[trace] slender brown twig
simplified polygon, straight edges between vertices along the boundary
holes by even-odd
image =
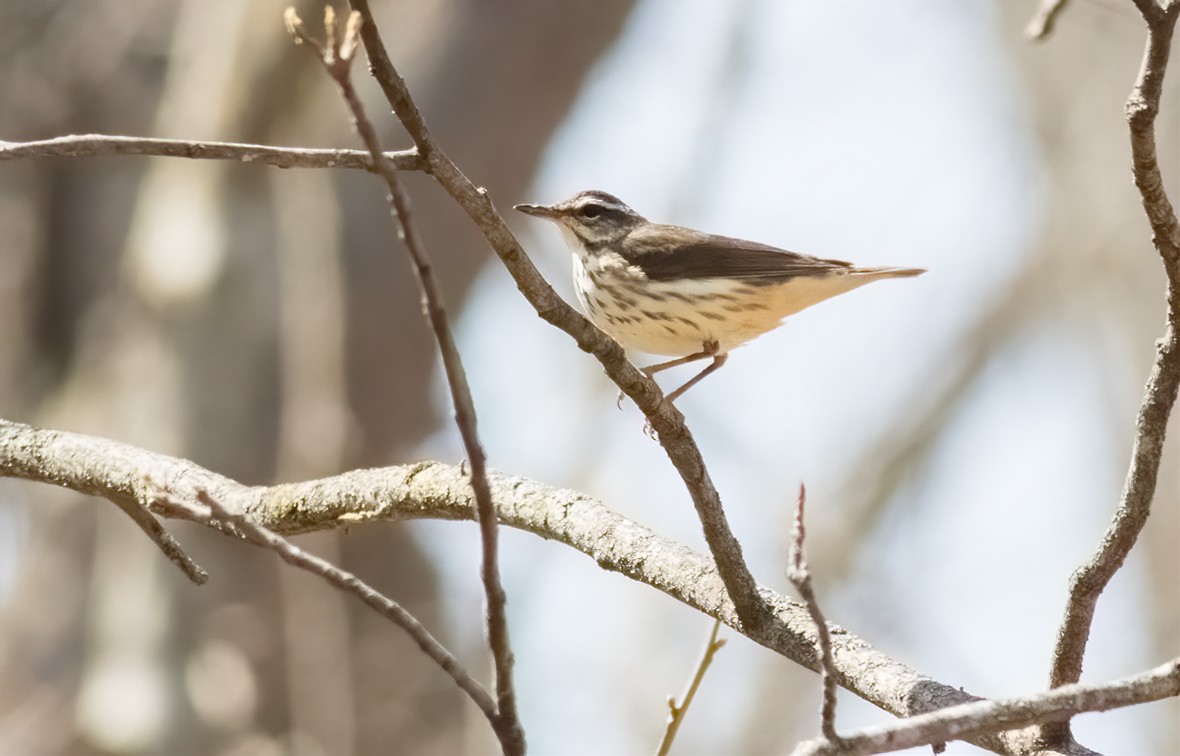
[[[730,529],[717,490],[713,484],[701,454],[681,414],[674,406],[664,401],[658,385],[627,361],[622,347],[562,300],[530,261],[483,188],[476,187],[434,142],[405,82],[391,62],[367,0],[349,0],[365,21],[360,32],[368,58],[370,71],[425,162],[425,169],[470,217],[515,280],[517,286],[541,318],[569,334],[583,350],[597,358],[610,379],[638,406],[658,435],[658,439],[685,484],[696,509],[708,545],[743,624],[751,628],[772,619],[758,593],[757,584],[744,561],[740,545]]]
[[[130,517],[133,521],[164,554],[195,584],[204,584],[208,579],[208,573],[191,559],[176,540],[151,513],[146,507],[132,500],[111,498],[111,501]]]
[[[134,155],[213,160],[229,160],[244,163],[259,163],[281,168],[342,168],[374,170],[371,156],[366,150],[318,149],[207,141],[88,134],[65,136],[29,142],[7,142],[0,140],[0,161],[7,160],[47,157],[77,158]],[[422,162],[414,149],[385,153],[386,159],[393,162],[397,170],[421,170]]]
[[[964,739],[983,732],[1019,728],[1065,714],[1105,711],[1125,706],[1127,701],[1143,695],[1169,697],[1180,695],[1180,659],[1175,659],[1158,667],[1127,677],[1096,685],[1073,684],[1032,695],[964,704],[878,726],[844,734],[839,743],[818,739],[799,744],[793,756],[853,756],[894,751]]]
[[[834,659],[830,632],[813,587],[810,572],[804,556],[804,543],[806,535],[804,516],[806,495],[804,486],[801,482],[793,524],[791,544],[787,574],[789,579],[803,599],[816,630],[819,650],[821,679],[823,691],[821,711],[821,731],[825,739],[837,744],[840,738],[835,729],[838,675]]]
[[[1154,242],[1164,262],[1169,284],[1167,330],[1157,349],[1157,355],[1138,417],[1132,460],[1118,509],[1096,553],[1073,577],[1066,616],[1058,638],[1050,684],[1069,684],[1080,679],[1083,655],[1096,599],[1125,558],[1147,518],[1155,488],[1166,425],[1175,397],[1180,373],[1176,340],[1177,234],[1180,230],[1162,184],[1155,148],[1154,125],[1176,17],[1175,9],[1165,17],[1149,2],[1144,14],[1150,28],[1142,67],[1127,105],[1131,134],[1134,176],[1154,233]]]
[[[491,722],[496,715],[495,704],[484,688],[474,680],[458,660],[408,611],[354,575],[322,559],[304,551],[287,540],[221,503],[210,491],[198,486],[193,500],[176,496],[174,491],[158,488],[150,495],[172,507],[188,513],[195,521],[228,531],[249,542],[273,551],[287,563],[320,577],[338,589],[356,596],[367,605],[405,631],[426,655],[439,665],[471,699]],[[155,487],[150,480],[147,486]]]
[[[1153,242],[1162,260],[1168,283],[1166,331],[1157,345],[1156,355],[1137,418],[1135,436],[1129,468],[1117,509],[1093,556],[1072,575],[1063,621],[1059,629],[1050,670],[1050,686],[1055,687],[1077,682],[1081,676],[1084,656],[1098,598],[1123,563],[1147,521],[1157,483],[1167,425],[1180,385],[1180,225],[1165,189],[1157,157],[1154,128],[1175,25],[1180,11],[1180,4],[1173,2],[1162,8],[1150,0],[1135,0],[1149,28],[1141,68],[1127,103],[1127,118],[1130,130],[1133,176],[1153,232]],[[1042,729],[1045,742],[1059,745],[1071,740],[1069,721],[1048,722]]]
[[[478,436],[476,412],[466,375],[452,332],[441,292],[434,277],[428,253],[413,221],[408,197],[392,164],[385,160],[376,130],[367,115],[351,81],[351,63],[358,48],[362,16],[356,10],[350,14],[343,34],[338,40],[334,28],[334,13],[329,5],[325,10],[326,42],[318,49],[325,69],[338,86],[351,114],[353,125],[368,151],[373,164],[389,190],[389,201],[399,227],[398,234],[410,256],[421,294],[424,311],[437,342],[453,402],[456,422],[466,451],[481,537],[482,556],[480,573],[486,596],[486,625],[493,666],[497,705],[495,718],[492,723],[505,754],[524,754],[526,737],[518,716],[513,678],[514,659],[509,638],[506,607],[507,599],[499,574],[497,516],[487,477],[486,456]],[[297,41],[312,41],[303,30],[293,8],[288,8],[285,18],[289,29]]]
[[[665,731],[657,750],[657,756],[667,756],[676,737],[687,712],[704,677],[716,654],[726,643],[726,639],[718,639],[718,634],[721,624],[720,620],[715,620],[700,660],[679,705],[672,696],[668,698],[669,716]]]

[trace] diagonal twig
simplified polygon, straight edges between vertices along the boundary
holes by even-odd
[[[426,655],[438,664],[489,719],[495,716],[495,704],[480,684],[474,680],[462,665],[411,613],[354,575],[322,559],[304,551],[287,540],[219,502],[207,489],[198,486],[195,490],[195,501],[188,500],[174,491],[158,488],[149,495],[171,507],[185,512],[194,520],[233,534],[251,543],[272,550],[287,563],[320,577],[338,589],[356,596],[367,605],[405,631]]]
[[[830,632],[813,587],[810,572],[804,557],[804,542],[806,534],[804,523],[804,515],[806,495],[804,486],[801,482],[793,524],[791,544],[787,574],[789,579],[803,599],[816,630],[820,655],[820,669],[823,692],[821,711],[821,731],[825,739],[834,744],[839,744],[840,738],[835,729],[838,675],[834,659]]]
[[[320,149],[208,141],[88,134],[64,136],[29,142],[7,142],[0,139],[0,161],[31,158],[52,157],[72,158],[134,155],[213,160],[228,160],[246,163],[260,163],[281,168],[342,168],[374,170],[371,156],[366,150]],[[422,162],[415,149],[384,153],[385,157],[400,170],[421,170]]]
[[[350,5],[362,14],[361,36],[369,61],[370,70],[425,163],[424,168],[471,218],[514,279],[519,289],[541,318],[569,334],[581,349],[597,358],[610,379],[640,408],[658,435],[658,439],[685,484],[701,522],[704,536],[743,624],[752,630],[774,618],[758,594],[757,584],[744,561],[740,545],[730,529],[718,493],[711,480],[704,460],[678,409],[664,401],[658,385],[627,361],[622,347],[562,300],[532,264],[484,189],[473,184],[434,142],[405,82],[391,62],[367,0],[350,0]]]
[[[486,627],[493,664],[497,706],[492,724],[505,754],[523,754],[525,749],[524,731],[519,719],[513,680],[514,659],[509,638],[506,608],[507,598],[499,575],[497,515],[487,476],[486,455],[479,440],[474,402],[445,308],[424,244],[413,221],[408,197],[391,162],[385,159],[376,130],[367,115],[351,81],[351,63],[358,48],[362,16],[355,11],[350,14],[342,36],[336,37],[334,13],[329,5],[325,10],[325,44],[316,46],[325,69],[338,86],[351,114],[353,125],[368,151],[373,164],[389,190],[389,202],[399,226],[398,233],[410,256],[421,294],[424,311],[437,342],[453,402],[456,422],[466,451],[481,537],[481,576],[486,597]],[[297,41],[313,41],[306,35],[293,8],[289,8],[285,16],[289,30]]]
[[[208,574],[188,556],[179,543],[148,510],[146,507],[132,500],[112,498],[111,501],[116,504],[179,569],[195,584],[204,584],[208,579]]]
[[[200,585],[208,581],[208,573],[189,557],[177,540],[166,530],[149,509],[150,501],[127,490],[115,489],[102,483],[103,476],[92,468],[93,460],[89,455],[75,451],[60,453],[19,432],[12,434],[13,429],[28,428],[0,419],[0,476],[11,476],[45,480],[82,493],[101,495],[117,506],[193,583]],[[6,437],[16,446],[15,450],[3,448]],[[118,459],[122,452],[111,447],[107,453]]]
[[[657,750],[657,756],[667,756],[688,710],[702,681],[716,654],[726,643],[726,639],[718,639],[721,620],[715,620],[700,660],[679,705],[672,696],[668,698],[669,716],[665,731]]]

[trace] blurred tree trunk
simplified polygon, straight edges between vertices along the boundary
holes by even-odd
[[[359,465],[401,461],[437,423],[429,391],[435,355],[407,264],[392,232],[381,190],[372,176],[282,173],[260,167],[123,159],[6,164],[0,174],[0,221],[15,241],[0,250],[5,277],[0,309],[0,412],[16,418],[98,433],[184,456],[244,481],[307,477]],[[301,575],[280,578],[275,559],[237,543],[182,527],[177,534],[213,577],[203,589],[192,587],[113,508],[91,501],[70,508],[43,503],[65,497],[42,488],[20,488],[37,503],[0,510],[5,523],[28,517],[30,534],[0,631],[0,745],[5,752],[155,752],[203,754],[276,747],[295,753],[454,752],[473,741],[462,730],[469,703],[395,629]],[[0,133],[9,140],[88,131],[354,146],[344,108],[306,51],[292,48],[278,18],[282,3],[59,1],[9,3],[0,8],[0,57],[14,62],[0,73]],[[569,108],[588,69],[621,30],[633,2],[563,3],[451,1],[378,7],[389,47],[406,74],[436,135],[462,167],[505,207],[523,195],[550,135]],[[308,542],[397,598],[444,637],[433,574],[404,527],[366,528],[349,536]],[[439,191],[411,176],[416,212],[453,312],[488,255],[485,245]],[[371,84],[363,82],[374,118],[385,124],[388,148],[406,145]],[[318,17],[318,3],[302,2],[304,18]]]

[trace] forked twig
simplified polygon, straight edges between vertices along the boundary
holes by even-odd
[[[497,515],[487,476],[486,455],[479,440],[475,408],[466,376],[428,255],[413,220],[408,197],[392,164],[385,159],[376,130],[367,115],[351,81],[351,64],[360,45],[361,13],[354,11],[349,14],[343,34],[337,36],[334,10],[329,5],[325,10],[325,40],[322,44],[307,34],[293,8],[288,8],[284,16],[288,29],[297,42],[309,42],[315,46],[327,72],[338,86],[351,114],[353,125],[368,150],[373,163],[388,188],[391,208],[399,226],[398,232],[410,256],[418,283],[426,316],[437,342],[454,405],[455,419],[466,451],[481,537],[482,556],[480,573],[486,597],[486,625],[494,672],[496,695],[496,715],[491,722],[505,754],[523,754],[525,749],[524,731],[518,717],[513,677],[514,658],[509,639],[506,611],[506,595],[499,576]]]
[[[1078,682],[1098,598],[1125,560],[1146,523],[1157,484],[1167,425],[1180,387],[1180,224],[1165,190],[1157,155],[1154,129],[1180,3],[1172,1],[1162,8],[1152,0],[1133,0],[1145,19],[1148,31],[1142,65],[1126,106],[1131,139],[1133,176],[1153,232],[1153,242],[1163,262],[1168,284],[1166,329],[1158,345],[1138,415],[1131,460],[1118,507],[1093,556],[1072,575],[1063,622],[1059,628],[1050,671],[1050,686],[1055,687]],[[1073,739],[1067,719],[1046,724],[1041,731],[1045,743],[1063,745]]]

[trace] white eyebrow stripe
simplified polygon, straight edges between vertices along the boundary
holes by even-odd
[[[573,207],[580,209],[590,205],[597,205],[606,208],[616,210],[622,212],[626,212],[628,208],[620,202],[616,200],[607,198],[597,195],[582,195],[577,198]]]

